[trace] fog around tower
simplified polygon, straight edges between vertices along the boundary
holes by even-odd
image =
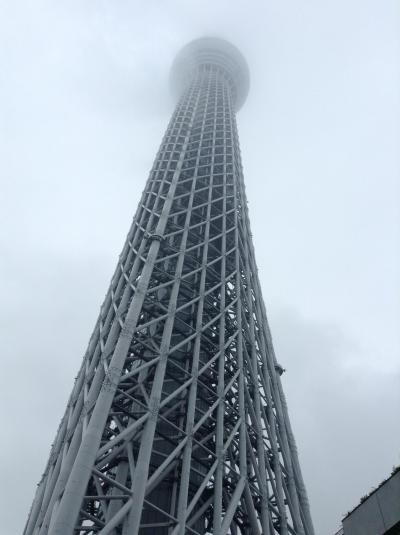
[[[317,534],[334,535],[342,516],[400,463],[398,415],[399,409],[400,303],[399,146],[400,142],[399,3],[354,0],[334,2],[220,1],[116,2],[4,2],[0,7],[1,78],[0,91],[0,170],[2,198],[0,246],[2,368],[1,383],[3,433],[1,463],[3,479],[0,535],[21,534],[34,494],[118,256],[174,104],[168,90],[169,69],[177,51],[190,40],[203,35],[218,35],[236,44],[248,61],[251,79],[249,97],[237,117],[249,207],[260,278],[278,360],[287,371],[282,377]]]

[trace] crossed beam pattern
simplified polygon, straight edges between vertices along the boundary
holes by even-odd
[[[70,535],[74,534],[119,535],[201,535],[280,534],[313,535],[310,513],[280,379],[281,369],[275,359],[257,272],[249,224],[235,115],[236,87],[227,69],[210,61],[198,64],[173,114],[145,188],[55,440],[45,472],[39,484],[24,533],[28,535]]]

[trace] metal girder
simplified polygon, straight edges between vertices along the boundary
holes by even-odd
[[[250,230],[235,115],[235,87],[225,65],[209,61],[196,67],[171,119],[149,177],[62,420],[24,531],[25,535],[70,535],[81,533],[106,535],[263,534],[313,535],[313,527],[263,303]]]

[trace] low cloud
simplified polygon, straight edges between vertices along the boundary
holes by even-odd
[[[392,466],[400,462],[399,448],[400,430],[395,423],[400,407],[399,381],[400,371],[368,364],[356,342],[337,325],[319,322],[304,318],[297,310],[287,309],[271,310],[270,318],[275,349],[278,360],[287,370],[282,378],[308,492],[317,533],[321,535],[333,535],[332,526],[339,525],[343,515],[356,504],[362,496],[389,474]]]

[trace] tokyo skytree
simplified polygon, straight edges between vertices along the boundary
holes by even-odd
[[[231,44],[218,38],[200,38],[183,47],[173,63],[170,80],[178,100],[146,184],[55,439],[25,527],[24,535],[276,535],[314,535],[313,526],[280,377],[283,371],[275,358],[256,266],[249,221],[235,114],[245,102],[249,87],[249,70],[241,53]]]

